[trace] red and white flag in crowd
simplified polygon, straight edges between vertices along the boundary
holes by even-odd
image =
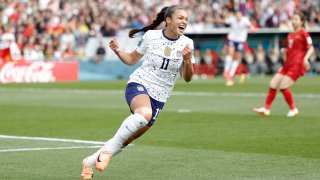
[[[5,62],[12,61],[14,60],[15,61],[21,60],[21,52],[18,46],[15,42],[11,42],[9,46],[5,48],[1,49],[0,50],[0,62],[1,60]]]

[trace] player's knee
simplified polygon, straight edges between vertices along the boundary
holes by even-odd
[[[270,82],[269,85],[269,87],[273,89],[277,89],[278,87],[276,83],[272,82]]]
[[[287,89],[289,88],[289,86],[285,84],[281,84],[279,87],[280,90]]]
[[[144,116],[148,122],[149,121],[152,119],[152,113],[148,114],[145,114]]]
[[[150,121],[152,117],[152,109],[147,107],[140,107],[142,108],[137,108],[134,112],[134,113],[138,113],[144,117],[147,121]]]

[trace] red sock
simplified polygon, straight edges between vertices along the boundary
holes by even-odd
[[[276,95],[276,91],[277,93],[276,89],[271,88],[270,87],[267,95],[265,104],[265,108],[269,110],[274,99]]]
[[[282,89],[281,91],[286,101],[290,108],[291,109],[292,109],[296,108],[294,103],[293,96],[290,90],[288,89]]]

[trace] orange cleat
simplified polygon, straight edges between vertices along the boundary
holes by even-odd
[[[86,159],[84,159],[82,163],[83,167],[83,169],[81,175],[82,180],[89,180],[93,179],[93,170],[92,166],[91,166],[86,163]]]
[[[108,152],[108,150],[107,149],[103,149],[97,158],[96,163],[96,169],[101,172],[105,169],[107,168],[108,164],[112,157],[112,154]]]

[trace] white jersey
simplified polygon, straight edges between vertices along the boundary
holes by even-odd
[[[188,44],[192,51],[194,50],[193,40],[183,35],[178,37],[177,39],[170,39],[164,35],[164,30],[148,30],[144,35],[136,48],[137,52],[144,55],[141,59],[143,61],[142,65],[138,68],[131,74],[130,79],[127,83],[134,82],[144,85],[148,92],[151,97],[156,100],[162,102],[166,102],[167,98],[171,95],[173,87],[178,77],[180,69],[183,63],[182,51]],[[192,56],[192,63],[196,62],[195,61],[193,55]]]
[[[226,24],[229,24],[231,29],[229,33],[228,34],[228,40],[236,42],[244,42],[247,40],[248,32],[248,28],[251,24],[248,18],[247,17],[243,17],[239,20],[235,19],[237,18],[233,16],[234,17],[227,18],[225,21]]]

